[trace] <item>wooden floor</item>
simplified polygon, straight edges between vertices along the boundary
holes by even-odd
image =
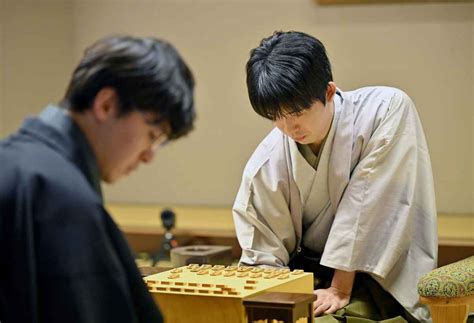
[[[190,207],[180,206],[171,208],[176,215],[176,226],[172,231],[177,235],[189,235],[217,237],[235,237],[235,232],[230,208]],[[124,232],[134,234],[160,234],[164,233],[160,216],[161,213],[165,207],[157,205],[112,204],[108,204],[107,208]]]
[[[233,246],[233,253],[235,257],[239,257],[240,251],[236,237],[230,208],[175,206],[171,207],[176,215],[176,227],[172,230],[181,245],[196,244],[220,244]],[[162,226],[160,215],[165,206],[158,205],[114,204],[108,204],[107,208],[110,212],[119,226],[126,235],[134,251],[154,252],[160,247],[164,230]],[[474,214],[439,213],[438,218],[439,250],[439,266],[474,255]]]
[[[172,206],[172,210],[176,213],[176,225],[172,232],[178,241],[179,245],[194,245],[198,244],[227,245],[232,246],[233,257],[237,259],[240,255],[241,251],[235,234],[231,211],[229,208]],[[160,248],[165,230],[162,225],[160,214],[166,206],[156,205],[112,204],[108,204],[107,208],[110,212],[119,226],[125,234],[132,248],[136,252],[144,252],[153,253]]]

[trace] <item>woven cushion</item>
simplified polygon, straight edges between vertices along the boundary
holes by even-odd
[[[436,269],[422,276],[418,284],[418,292],[421,296],[428,297],[461,297],[470,295],[474,295],[474,256],[465,259]]]

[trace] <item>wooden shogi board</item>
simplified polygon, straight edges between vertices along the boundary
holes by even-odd
[[[313,293],[313,274],[304,272],[300,270],[296,270],[242,266],[202,265],[190,264],[190,265],[177,268],[149,276],[144,278],[148,287],[164,316],[167,323],[183,322],[202,323],[216,322],[227,323],[246,323],[246,313],[242,302],[245,298],[267,292]]]

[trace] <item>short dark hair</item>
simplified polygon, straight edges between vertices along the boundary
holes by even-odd
[[[153,112],[158,118],[157,123],[165,122],[169,123],[171,130],[168,139],[177,139],[192,130],[195,117],[193,94],[194,84],[194,79],[190,70],[175,48],[167,42],[151,37],[144,38],[128,36],[112,36],[101,39],[87,48],[82,59],[74,71],[69,85],[61,105],[73,111],[80,112],[84,111],[91,107],[93,101],[99,91],[105,87],[111,87],[115,89],[118,95],[120,103],[119,110],[120,115],[125,115],[132,111]]]
[[[325,105],[327,85],[332,79],[331,65],[324,46],[317,38],[301,32],[290,31],[288,32],[277,32],[261,41],[259,46],[251,51],[249,60],[246,65],[248,94],[253,108],[258,114],[268,119],[275,120],[288,113],[295,112],[310,108],[317,99]]]

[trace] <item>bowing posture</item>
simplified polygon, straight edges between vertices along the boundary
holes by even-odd
[[[315,272],[315,316],[327,315],[319,320],[347,321],[359,317],[378,321],[388,319],[395,321],[431,321],[428,309],[419,303],[416,287],[419,276],[435,268],[437,261],[437,236],[435,203],[431,165],[422,127],[412,100],[402,90],[386,87],[367,87],[347,92],[338,89],[333,81],[330,63],[323,44],[312,36],[299,32],[275,32],[252,51],[246,67],[248,92],[251,104],[256,113],[274,122],[275,127],[259,145],[246,165],[241,185],[233,207],[233,213],[238,239],[243,251],[240,262],[244,264],[297,268]]]

